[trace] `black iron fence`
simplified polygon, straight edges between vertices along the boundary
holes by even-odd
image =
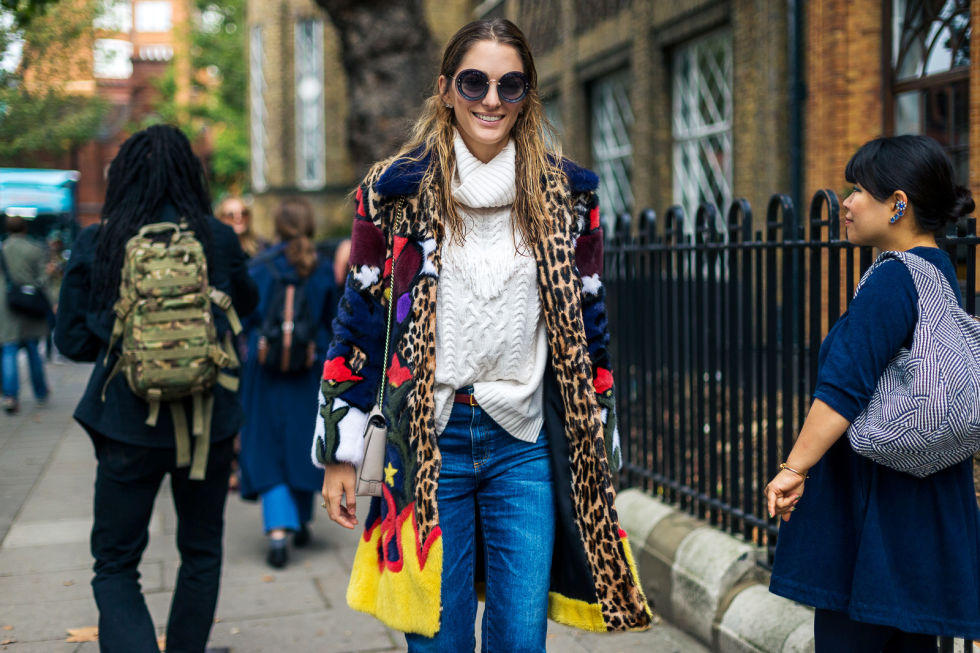
[[[644,489],[726,531],[773,550],[778,525],[765,514],[762,490],[791,446],[810,405],[820,342],[848,302],[860,275],[874,259],[870,248],[857,248],[842,240],[838,197],[825,189],[813,197],[807,219],[801,219],[788,196],[774,195],[768,204],[764,229],[755,229],[750,205],[744,200],[735,201],[722,222],[712,206],[703,205],[686,230],[683,209],[674,206],[660,219],[651,211],[641,212],[634,227],[628,215],[617,216],[606,249],[606,276],[617,380],[619,428],[624,442],[623,484]],[[957,264],[968,311],[975,314],[977,226],[972,218],[940,242]]]

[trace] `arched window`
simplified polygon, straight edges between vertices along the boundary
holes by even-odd
[[[889,36],[891,59],[890,79],[893,101],[887,109],[886,120],[893,134],[925,134],[943,144],[953,159],[959,182],[965,184],[968,177],[969,81],[971,20],[969,0],[892,0]]]

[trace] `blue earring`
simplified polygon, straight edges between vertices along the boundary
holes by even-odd
[[[896,214],[891,217],[890,222],[892,224],[896,223],[904,214],[905,209],[907,205],[905,201],[899,200],[896,204]]]

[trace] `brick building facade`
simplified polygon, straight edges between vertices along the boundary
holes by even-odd
[[[91,33],[82,37],[87,43],[63,58],[70,64],[65,86],[67,91],[101,96],[109,102],[109,112],[98,135],[91,141],[60,156],[38,154],[23,162],[26,167],[45,167],[79,170],[78,192],[78,221],[83,228],[99,220],[106,187],[105,172],[128,133],[127,129],[152,113],[156,92],[152,82],[164,74],[171,61],[175,59],[181,67],[176,71],[177,93],[186,100],[190,87],[190,61],[186,40],[178,38],[179,33],[189,33],[186,26],[190,18],[190,0],[118,0],[106,3],[106,12],[96,22]],[[207,152],[199,150],[198,155],[207,156]]]
[[[551,117],[559,128],[567,154],[598,171],[604,186],[604,213],[652,207],[662,214],[670,205],[681,204],[690,216],[700,202],[711,201],[727,208],[733,197],[749,199],[758,228],[764,223],[766,203],[773,192],[787,193],[805,205],[820,187],[844,191],[843,167],[858,146],[877,135],[926,132],[948,147],[963,181],[980,195],[980,149],[968,147],[980,137],[980,102],[976,102],[980,69],[969,62],[969,28],[980,9],[966,0],[915,3],[905,0],[789,2],[778,0],[549,0],[489,0],[480,5],[479,15],[511,17],[526,32],[536,53],[542,90]]]
[[[963,181],[980,195],[980,150],[968,147],[980,137],[980,102],[975,101],[980,69],[969,62],[969,27],[980,8],[965,0],[919,3],[902,0],[822,0],[815,2],[772,0],[487,0],[482,2],[428,3],[430,22],[440,44],[472,16],[507,16],[526,32],[536,56],[542,97],[567,155],[600,173],[604,214],[650,207],[662,214],[670,205],[682,205],[690,217],[702,201],[726,208],[735,197],[749,199],[757,228],[763,226],[768,199],[773,192],[786,193],[805,206],[820,187],[844,191],[843,165],[860,144],[878,135],[927,132],[945,144],[955,159]],[[323,232],[342,231],[349,217],[341,199],[354,183],[344,143],[345,93],[335,34],[311,0],[287,0],[271,3],[250,2],[250,43],[261,43],[261,75],[253,74],[252,116],[259,96],[264,140],[257,148],[253,121],[253,180],[259,207],[267,210],[283,193],[306,192],[326,217]],[[310,18],[322,26],[325,175],[316,187],[305,190],[297,181],[296,91],[293,58],[295,24]],[[263,153],[264,179],[256,179],[255,152]]]
[[[248,105],[250,118],[252,206],[253,223],[257,232],[266,237],[273,236],[272,213],[282,197],[302,195],[314,205],[318,237],[345,235],[350,229],[350,204],[346,197],[357,182],[347,146],[346,134],[347,102],[346,77],[340,61],[339,39],[325,12],[311,0],[249,0],[247,6],[249,77]],[[440,47],[463,24],[472,18],[475,3],[469,0],[426,0],[424,4],[429,28]]]

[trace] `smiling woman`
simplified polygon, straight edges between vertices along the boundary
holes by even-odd
[[[619,468],[619,456],[601,269],[603,236],[599,223],[596,176],[545,146],[556,142],[537,93],[534,62],[523,34],[509,20],[479,20],[460,29],[447,45],[433,92],[400,154],[376,165],[356,191],[349,274],[323,372],[313,457],[324,471],[323,497],[330,517],[347,528],[356,527],[354,467],[362,461],[364,428],[381,388],[388,431],[382,496],[372,498],[347,593],[349,604],[406,633],[409,651],[473,651],[478,591],[486,596],[482,641],[487,650],[544,652],[547,618],[598,632],[649,628],[651,618],[614,505],[610,469]],[[392,338],[385,341],[387,315]]]
[[[513,47],[493,41],[482,41],[475,44],[467,53],[460,63],[460,71],[453,76],[454,84],[444,74],[439,77],[440,95],[446,100],[447,108],[452,108],[460,135],[469,150],[483,163],[488,163],[502,150],[510,138],[510,133],[521,110],[528,83],[523,71],[523,65],[517,51]],[[476,68],[482,65],[486,70]]]

